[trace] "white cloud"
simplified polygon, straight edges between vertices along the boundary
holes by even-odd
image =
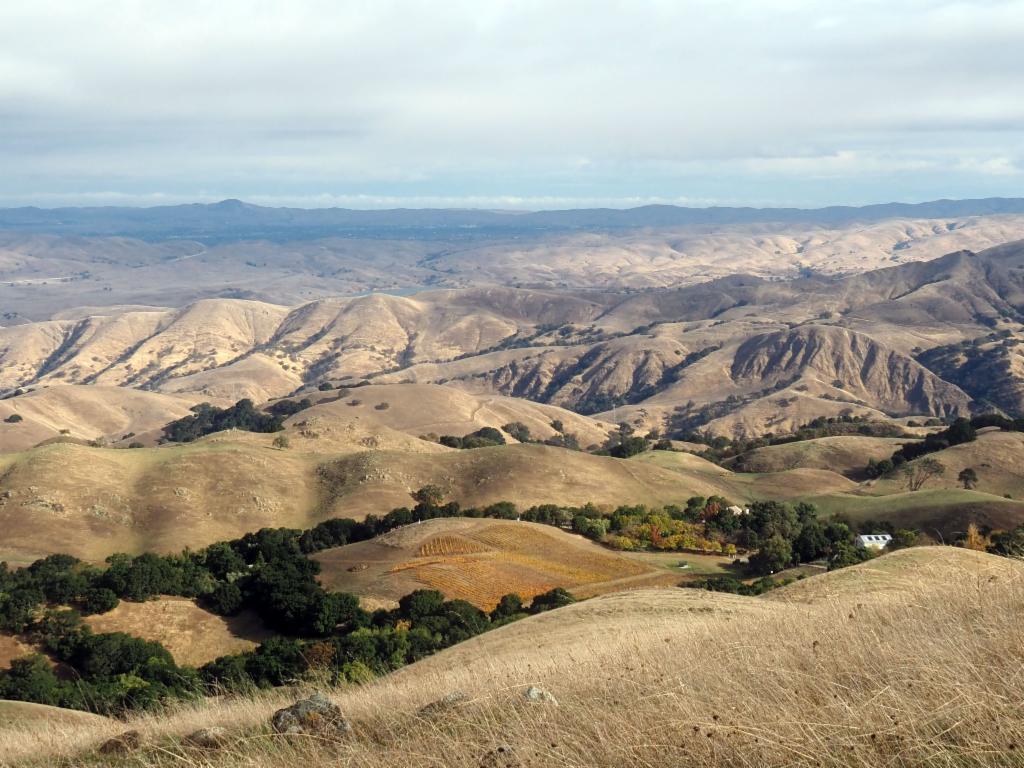
[[[1024,0],[852,0],[841,7],[824,0],[606,0],[452,0],[443,4],[393,0],[294,0],[288,3],[197,0],[114,2],[107,0],[36,0],[0,6],[0,194],[8,200],[55,192],[70,197],[108,190],[138,201],[155,192],[188,197],[205,188],[238,197],[295,199],[328,194],[342,199],[461,200],[764,199],[763,179],[778,178],[778,202],[870,194],[866,187],[848,191],[834,180],[874,178],[879,199],[898,191],[927,197],[957,189],[1001,194],[1024,156],[1024,56]]]

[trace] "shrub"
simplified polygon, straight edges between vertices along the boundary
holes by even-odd
[[[506,444],[505,438],[500,431],[491,427],[484,427],[479,430],[461,437],[446,435],[440,437],[439,442],[448,447],[463,449],[470,449],[495,446]]]
[[[531,614],[535,614],[565,606],[576,602],[574,597],[563,588],[555,588],[547,592],[535,596],[530,606],[529,611]]]
[[[15,413],[10,415],[4,419],[5,422],[11,424],[15,424],[23,421],[23,417],[19,414]]]
[[[116,608],[120,601],[116,593],[108,588],[103,587],[89,588],[84,592],[78,604],[83,614],[88,615],[106,613]]]
[[[276,401],[266,408],[267,412],[277,417],[286,418],[309,408],[313,406],[313,402],[308,398],[304,398],[300,401],[296,401],[288,399],[284,399]]]
[[[756,553],[749,558],[749,567],[751,572],[758,575],[768,575],[782,570],[788,566],[792,559],[792,550],[789,541],[778,534],[768,539]]]
[[[648,440],[644,437],[629,436],[624,438],[616,445],[610,449],[609,455],[618,458],[628,458],[643,452],[647,450],[649,446]]]
[[[518,594],[510,593],[502,597],[490,614],[491,621],[497,621],[504,620],[525,612],[522,599]]]
[[[524,443],[531,442],[532,439],[529,427],[521,422],[513,422],[503,425],[502,429],[508,434],[519,442]]]
[[[230,616],[236,615],[243,607],[244,599],[240,588],[234,583],[220,583],[212,592],[204,597],[203,604],[211,611],[219,615]]]

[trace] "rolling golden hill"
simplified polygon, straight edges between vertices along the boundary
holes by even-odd
[[[606,504],[647,503],[657,505],[682,502],[693,493],[685,478],[675,472],[643,464],[540,445],[511,445],[462,451],[442,447],[393,430],[354,423],[316,433],[317,426],[291,426],[292,447],[284,451],[273,447],[274,435],[237,432],[219,433],[192,443],[131,450],[64,444],[48,445],[22,453],[0,454],[0,523],[6,532],[0,544],[0,558],[20,565],[56,550],[99,561],[112,552],[175,551],[235,537],[262,527],[309,527],[329,517],[361,517],[411,504],[409,493],[428,484],[439,485],[449,497],[471,507],[509,500],[523,507],[544,503],[579,505],[594,501]]]
[[[147,768],[199,761],[206,766],[269,766],[295,761],[316,768],[346,761],[372,767],[428,762],[452,766],[511,765],[624,767],[685,764],[706,768],[745,765],[824,766],[1009,765],[1024,732],[1024,719],[1014,703],[1024,698],[1020,676],[1022,638],[1017,613],[1024,591],[1021,563],[964,550],[934,547],[901,551],[754,598],[679,589],[641,590],[603,596],[493,630],[365,686],[332,693],[354,729],[339,745],[267,737],[269,714],[297,694],[279,691],[186,706],[173,713],[136,717],[123,726],[108,721],[51,724],[49,728],[0,727],[0,746],[14,763],[85,759],[107,764],[88,750],[125,727],[138,728],[146,745],[130,759]],[[221,750],[199,753],[180,740],[192,730],[213,725],[225,726],[234,738]],[[449,712],[429,718],[416,712],[426,704],[458,690],[466,697]],[[558,703],[528,702],[523,691],[538,685]]]

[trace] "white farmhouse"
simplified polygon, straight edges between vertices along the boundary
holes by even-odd
[[[867,535],[859,535],[856,540],[857,544],[862,547],[874,549],[882,549],[886,547],[892,539],[892,536],[885,534],[869,534]]]

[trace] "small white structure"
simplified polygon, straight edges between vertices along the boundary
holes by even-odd
[[[750,514],[750,508],[742,508],[738,506],[733,505],[726,508],[726,511],[730,512],[734,516],[741,516]]]
[[[892,539],[892,536],[887,534],[870,534],[868,535],[859,535],[856,540],[857,544],[862,547],[874,549],[884,549]]]

